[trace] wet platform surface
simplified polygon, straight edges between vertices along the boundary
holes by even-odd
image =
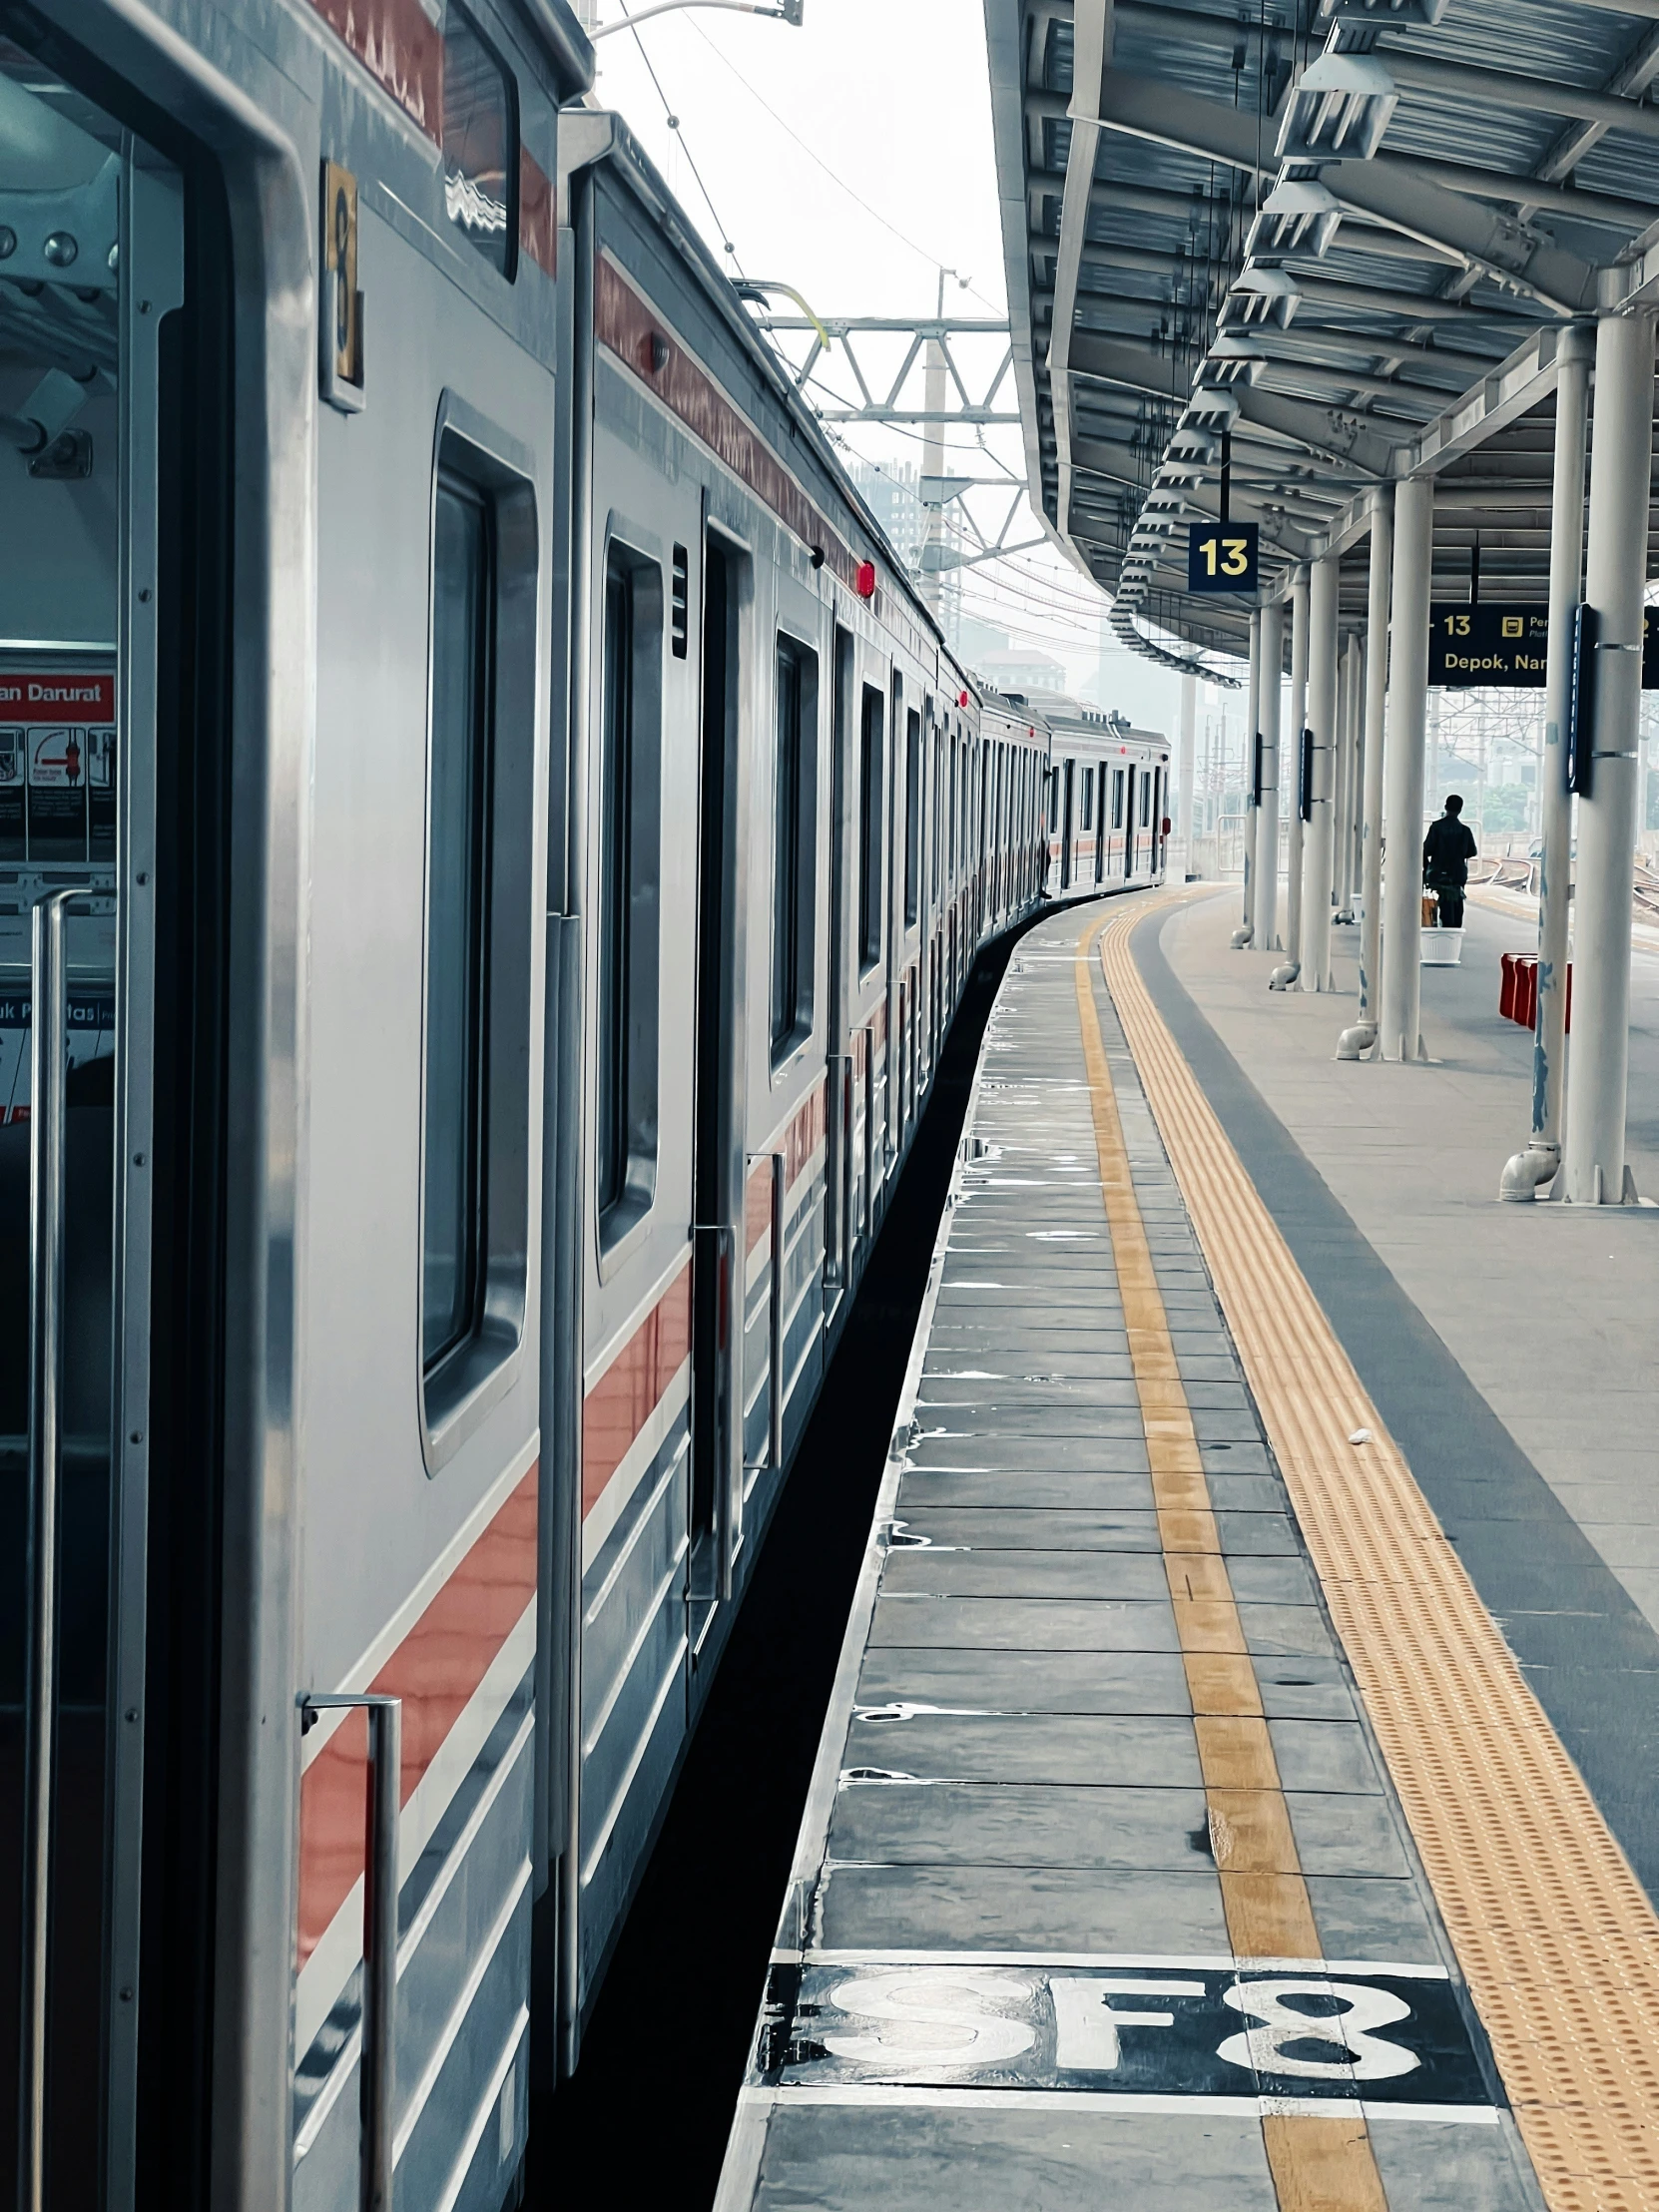
[[[950,2206],[952,2212],[1138,2205],[1508,2211],[1542,2201],[1321,1592],[1097,962],[1078,970],[1083,912],[1067,910],[1024,940],[993,1017],[902,1414],[723,2180],[721,2209]]]

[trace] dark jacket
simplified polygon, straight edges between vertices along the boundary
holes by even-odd
[[[1467,881],[1467,861],[1476,855],[1478,848],[1472,832],[1460,817],[1443,815],[1428,826],[1423,844],[1423,879],[1426,885],[1465,885]]]

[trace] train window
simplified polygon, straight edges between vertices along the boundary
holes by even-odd
[[[599,821],[596,1174],[601,1243],[610,1247],[648,1210],[654,1196],[658,1121],[658,886],[660,839],[662,580],[658,563],[613,539],[606,560]]]
[[[515,81],[465,10],[449,0],[444,19],[443,57],[442,151],[446,213],[463,237],[510,280],[516,275],[517,114]]]
[[[949,826],[946,870],[948,879],[954,881],[959,851],[958,795],[958,745],[953,735],[949,742],[948,813]]]
[[[1048,774],[1049,800],[1048,827],[1051,833],[1057,832],[1059,827],[1060,779],[1057,770],[1051,767]]]
[[[817,656],[794,641],[780,636],[777,654],[777,735],[774,807],[773,934],[771,1036],[774,1065],[785,1059],[812,1027],[816,911]]]
[[[484,1386],[518,1346],[522,1331],[528,1196],[531,889],[537,522],[531,486],[454,427],[464,410],[446,395],[433,509],[422,1124],[421,1372],[428,1464],[434,1470],[470,1424],[451,1417],[490,1398]]]
[[[906,719],[905,788],[904,919],[906,926],[915,924],[919,912],[921,817],[921,725],[919,711],[910,709]]]
[[[1151,806],[1152,786],[1150,777],[1143,773],[1140,779],[1140,827],[1145,828],[1149,826],[1151,815]]]
[[[1111,828],[1120,829],[1124,827],[1124,794],[1125,776],[1123,770],[1119,769],[1113,772]]]
[[[881,897],[884,792],[883,696],[878,689],[865,685],[862,695],[860,737],[859,832],[859,972],[866,975],[882,958],[883,938]]]
[[[431,766],[425,1032],[425,1240],[422,1299],[422,1365],[428,1374],[471,1332],[476,1316],[481,1264],[484,972],[487,955],[488,813],[491,742],[490,690],[492,537],[488,505],[465,481],[443,476],[438,486],[434,540]]]
[[[1086,831],[1093,828],[1094,769],[1086,766],[1083,771],[1082,788],[1081,829]]]

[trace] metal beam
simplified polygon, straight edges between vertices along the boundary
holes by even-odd
[[[1595,267],[1474,201],[1378,162],[1343,161],[1325,168],[1322,179],[1343,205],[1380,217],[1402,231],[1453,252],[1538,294],[1546,303],[1567,311],[1594,305],[1597,273]],[[1257,118],[1155,80],[1108,68],[1103,80],[1098,108],[1102,122],[1119,132],[1254,172],[1269,149],[1258,137]]]

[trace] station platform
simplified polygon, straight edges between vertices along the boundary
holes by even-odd
[[[1194,885],[1059,911],[1021,941],[992,1016],[725,2165],[719,2207],[1077,2212],[1113,2203],[1338,2212],[1659,2205],[1659,1924],[1652,1906],[1654,1628],[1571,1491],[1573,1464],[1595,1479],[1595,1429],[1542,1469],[1493,1398],[1477,1322],[1464,1341],[1442,1333],[1442,1311],[1488,1305],[1485,1269],[1529,1271],[1574,1310],[1594,1227],[1633,1299],[1659,1214],[1541,1220],[1494,1202],[1500,1164],[1471,1138],[1451,1198],[1407,1152],[1415,1113],[1456,1153],[1456,1116],[1384,1089],[1395,1075],[1453,1095],[1459,1052],[1412,1071],[1328,1066],[1343,998],[1265,1001],[1253,956],[1226,951],[1236,901]],[[1640,1393],[1637,1303],[1591,1365]],[[1477,1215],[1547,1236],[1554,1256],[1508,1259]],[[1502,1039],[1466,1081],[1507,1088]],[[1368,1167],[1364,1117],[1401,1157]]]

